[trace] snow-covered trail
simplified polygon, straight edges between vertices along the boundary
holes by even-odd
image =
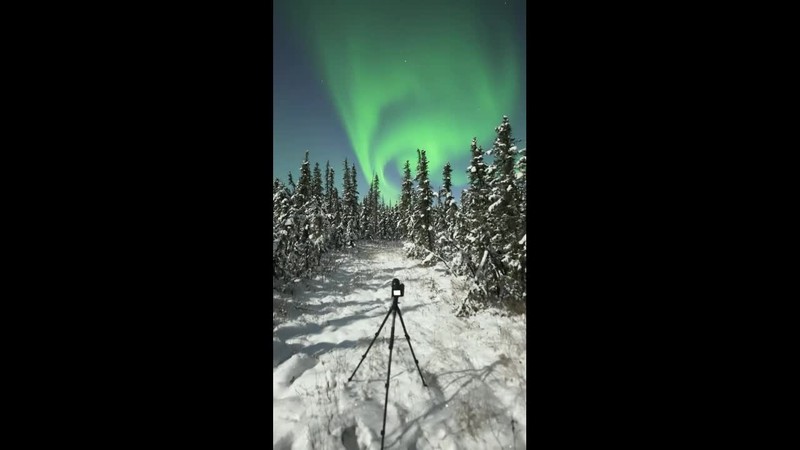
[[[400,309],[428,388],[422,385],[398,316],[395,326],[385,444],[386,449],[476,449],[525,448],[526,438],[526,353],[524,317],[501,317],[487,312],[468,319],[456,318],[451,310],[467,291],[464,281],[447,274],[443,266],[427,267],[405,256],[399,243],[382,244],[360,243],[353,254],[343,256],[338,267],[310,282],[289,301],[302,308],[273,332],[273,444],[275,449],[357,449],[380,448],[391,315],[351,382],[347,382],[391,306],[390,283],[395,277],[405,284],[405,296],[400,298]]]

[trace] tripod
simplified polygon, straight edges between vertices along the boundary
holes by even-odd
[[[347,381],[351,381],[356,372],[364,360],[387,320],[390,314],[394,313],[391,330],[389,346],[390,351],[389,356],[387,378],[385,385],[386,390],[382,430],[381,431],[381,449],[383,449],[384,444],[386,419],[388,403],[388,393],[391,371],[392,354],[394,339],[395,321],[397,316],[399,316],[404,333],[420,376],[422,380],[423,386],[427,387],[419,366],[405,326],[399,306],[397,296],[393,296],[392,306],[385,317],[373,339],[353,373]]]

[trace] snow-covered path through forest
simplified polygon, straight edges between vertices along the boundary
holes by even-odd
[[[273,331],[273,446],[277,449],[380,449],[391,315],[352,381],[348,381],[391,306],[390,280],[397,277],[406,287],[398,304],[428,388],[423,386],[398,317],[396,322],[385,439],[386,449],[474,449],[526,448],[526,350],[524,317],[503,317],[488,311],[467,319],[454,317],[453,308],[466,295],[465,280],[447,274],[443,264],[432,267],[406,257],[399,242],[383,243],[359,243],[353,253],[341,256],[331,270],[295,289],[294,295],[285,300],[291,305],[289,318]]]

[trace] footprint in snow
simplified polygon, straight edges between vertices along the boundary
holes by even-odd
[[[296,354],[277,367],[273,374],[273,386],[276,391],[285,390],[299,378],[304,373],[315,366],[319,361],[304,354]]]

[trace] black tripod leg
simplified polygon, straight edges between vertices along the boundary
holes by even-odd
[[[397,315],[399,315],[402,327],[403,327],[404,333],[409,346],[416,366],[419,374],[422,380],[423,386],[427,387],[427,385],[422,374],[419,366],[418,361],[414,353],[414,351],[410,341],[410,338],[407,332],[402,316],[401,312],[398,304],[397,309]]]
[[[381,449],[385,448],[384,447],[385,429],[388,401],[389,386],[391,371],[391,367],[392,355],[394,336],[395,322],[397,314],[396,313],[400,311],[397,306],[394,304],[392,309],[396,312],[393,316],[393,320],[391,330],[389,348],[389,358],[387,376],[387,380],[385,385],[386,389],[383,423],[381,434],[382,439],[381,444]]]
[[[372,341],[368,347],[366,352],[362,356],[361,360],[352,374],[347,381],[351,381],[353,377],[367,355],[372,346],[377,338],[381,330],[389,316],[392,312],[394,308],[390,308],[385,317],[374,337]]]

